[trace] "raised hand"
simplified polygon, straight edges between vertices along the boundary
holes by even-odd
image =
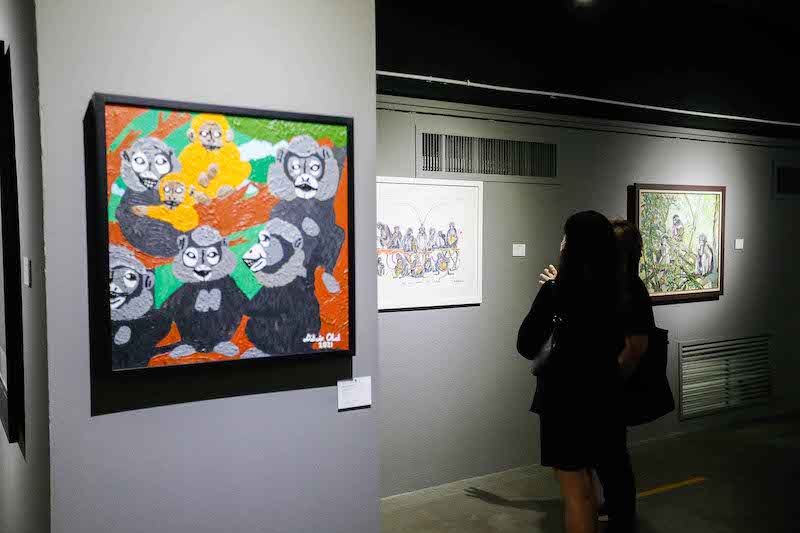
[[[542,285],[549,281],[552,281],[556,279],[558,272],[555,266],[551,264],[543,270],[545,271],[538,276],[541,278],[538,282]]]

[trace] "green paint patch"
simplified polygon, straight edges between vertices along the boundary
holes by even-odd
[[[178,156],[184,148],[190,144],[189,140],[187,136],[187,132],[189,129],[189,122],[185,125],[175,130],[162,140],[169,146],[173,148]]]
[[[130,131],[141,131],[139,138],[145,137],[151,134],[158,127],[159,113],[164,112],[167,119],[171,111],[166,110],[152,109],[133,119],[120,133],[112,142],[109,148],[110,152],[116,150]]]
[[[172,271],[172,264],[169,264],[160,266],[155,269],[155,288],[154,292],[155,302],[155,307],[160,308],[163,304],[182,284],[174,275]]]
[[[234,133],[234,137],[233,141],[235,145],[240,146],[254,139],[252,137],[232,127]],[[231,125],[234,118],[230,117],[226,117]]]
[[[243,239],[246,241],[231,247],[231,249],[236,256],[236,267],[231,276],[248,299],[252,299],[262,286],[242,260],[242,257],[257,240],[262,226],[259,225],[243,231],[237,232],[229,236],[229,242],[234,242]]]
[[[261,159],[250,161],[252,169],[250,178],[253,182],[266,184],[269,166],[276,160],[273,156],[268,156],[268,157]]]
[[[343,126],[299,122],[279,120],[272,120],[243,117],[229,117],[230,125],[237,131],[256,139],[269,141],[274,144],[282,140],[289,140],[296,135],[307,134],[316,139],[330,138],[336,147],[343,147],[347,145],[347,128]]]
[[[114,222],[118,222],[116,215],[116,211],[121,201],[122,197],[116,194],[112,194],[109,199],[108,206],[108,219],[109,223]]]

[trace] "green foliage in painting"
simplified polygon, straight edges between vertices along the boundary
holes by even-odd
[[[672,192],[648,191],[641,194],[639,200],[639,226],[643,241],[643,252],[640,268],[640,275],[649,291],[654,294],[707,290],[719,287],[719,263],[721,210],[721,195],[713,193]]]
[[[318,140],[329,138],[337,148],[347,146],[347,128],[342,126],[275,120],[267,120],[243,117],[230,117],[230,123],[232,128],[255,139],[264,140],[274,143],[284,140],[290,140],[295,136],[302,134],[310,135]]]

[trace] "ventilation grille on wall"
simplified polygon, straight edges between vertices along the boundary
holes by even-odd
[[[421,171],[432,172],[540,177],[556,177],[556,144],[486,138],[430,133],[422,133],[421,144]]]
[[[787,166],[775,166],[775,194],[779,197],[800,197],[800,168]]]
[[[766,335],[746,338],[711,342],[680,343],[681,385],[680,403],[681,409],[681,418],[690,418],[724,410],[728,410],[753,404],[768,401],[770,393],[769,339]]]

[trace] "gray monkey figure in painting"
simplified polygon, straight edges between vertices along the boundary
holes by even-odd
[[[710,246],[707,242],[707,236],[704,234],[699,234],[699,243],[696,262],[695,273],[696,276],[705,277],[712,273],[714,268],[714,255]]]
[[[392,249],[402,249],[402,245],[403,237],[399,226],[395,226],[394,230],[391,236],[390,247]]]
[[[379,255],[377,258],[377,275],[380,277],[384,276],[386,272],[386,268],[382,259]]]
[[[173,149],[157,138],[147,137],[134,142],[132,146],[121,153],[121,176],[127,188],[115,212],[122,233],[130,244],[142,252],[157,257],[173,257],[178,251],[178,236],[183,234],[167,222],[143,216],[137,216],[132,209],[137,206],[161,205],[162,201],[159,194],[159,183],[166,174],[178,172],[182,169]]]
[[[282,220],[302,230],[306,265],[308,271],[307,282],[312,285],[317,267],[323,267],[322,281],[329,293],[339,293],[341,284],[332,275],[345,238],[345,231],[335,223],[334,199],[338,189],[340,177],[339,165],[331,149],[326,146],[320,146],[311,136],[302,135],[293,138],[287,148],[279,148],[275,156],[276,161],[270,165],[268,173],[268,184],[270,192],[280,200],[270,213],[270,217]]]
[[[153,355],[157,345],[168,333],[171,325],[168,320],[164,320],[154,308],[154,276],[135,256],[132,251],[122,246],[109,245],[109,297],[112,344],[111,357],[113,370],[146,367]]]
[[[451,222],[449,225],[449,228],[447,232],[447,243],[448,247],[452,248],[456,248],[458,244],[458,233],[455,226],[455,223]]]
[[[415,239],[413,235],[413,230],[409,227],[403,240],[403,250],[406,252],[416,252],[414,244],[415,243]]]
[[[178,237],[179,251],[173,261],[173,275],[184,284],[168,298],[163,307],[165,313],[176,325],[181,337],[181,344],[169,354],[176,359],[198,352],[214,352],[231,357],[239,353],[238,347],[230,341],[242,319],[247,299],[230,275],[236,267],[236,257],[229,248],[227,239],[223,238],[216,229],[209,226],[200,226],[187,234]]]
[[[259,234],[259,240],[243,256],[243,261],[263,286],[249,303],[246,313],[249,317],[245,331],[248,338],[256,347],[242,354],[242,358],[253,358],[314,352],[314,344],[302,342],[307,335],[318,336],[321,327],[320,308],[312,283],[308,283],[308,272],[305,266],[304,238],[299,228],[281,219],[271,218]]]

